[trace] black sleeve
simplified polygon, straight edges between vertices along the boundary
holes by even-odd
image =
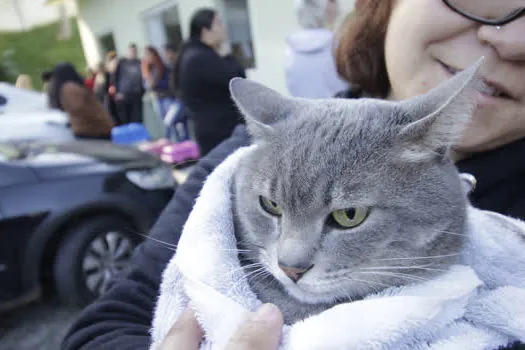
[[[129,272],[119,279],[115,281],[107,293],[85,309],[69,331],[63,343],[63,349],[92,349],[96,350],[133,349],[147,349],[150,343],[149,331],[151,326],[153,313],[161,281],[161,275],[166,265],[174,254],[174,250],[152,240],[145,240],[136,250],[133,256]],[[244,126],[238,126],[231,138],[225,141],[199,162],[185,183],[178,190],[151,231],[150,237],[171,244],[177,244],[183,227],[206,178],[213,170],[219,164],[230,154],[238,148],[248,144],[248,138]]]

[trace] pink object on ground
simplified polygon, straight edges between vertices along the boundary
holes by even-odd
[[[173,164],[180,163],[189,160],[195,160],[199,159],[200,155],[198,146],[195,142],[191,141],[184,141],[179,143],[166,146],[162,149],[161,159],[165,162]]]
[[[161,156],[163,152],[164,147],[165,147],[171,144],[167,139],[161,139],[154,142],[147,142],[140,145],[139,146],[140,150],[154,154],[158,156]]]

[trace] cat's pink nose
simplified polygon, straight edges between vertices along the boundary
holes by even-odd
[[[311,266],[305,268],[295,267],[290,267],[279,263],[279,267],[292,281],[296,282],[309,270],[313,267],[313,265],[309,265]]]

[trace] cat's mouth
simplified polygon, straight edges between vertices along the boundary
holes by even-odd
[[[297,280],[297,276],[290,276],[279,267],[272,264],[267,268],[271,273],[282,285],[285,290],[289,295],[303,303],[314,304],[318,304],[331,303],[338,299],[334,294],[329,292],[331,288],[321,288],[324,290],[319,290],[313,286],[318,286],[319,274],[315,265],[311,267]]]

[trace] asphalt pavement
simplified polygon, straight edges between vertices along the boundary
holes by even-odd
[[[73,322],[80,312],[79,308],[61,305],[56,296],[51,295],[45,297],[38,301],[5,314],[0,315],[0,349],[5,350],[59,350],[62,339]]]

